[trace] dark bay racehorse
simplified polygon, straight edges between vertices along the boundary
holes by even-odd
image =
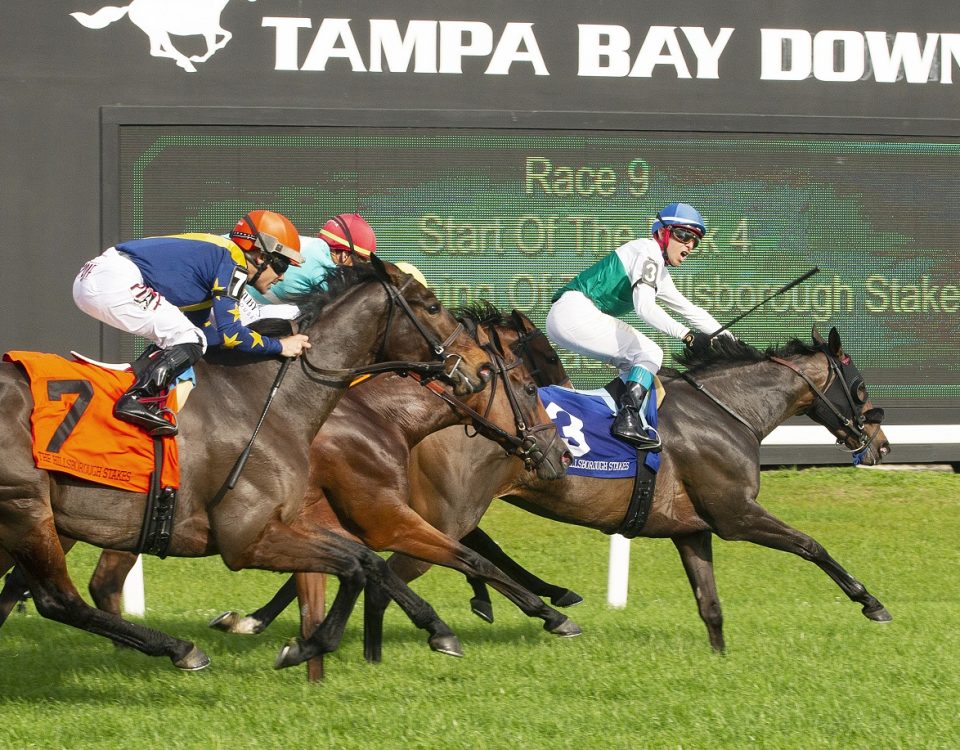
[[[298,367],[291,367],[236,487],[224,495],[217,492],[256,424],[262,404],[277,373],[277,361],[262,361],[235,366],[198,363],[196,369],[200,385],[180,419],[181,487],[169,555],[188,557],[219,553],[230,569],[262,568],[267,570],[333,572],[354,589],[370,576],[391,587],[405,611],[436,639],[453,635],[427,604],[388,574],[382,560],[366,548],[329,532],[318,519],[320,508],[306,498],[309,445],[346,388],[353,368],[379,360],[405,361],[404,369],[436,372],[437,359],[446,363],[446,375],[461,396],[481,389],[489,376],[490,357],[440,304],[435,295],[392,266],[373,258],[370,265],[340,268],[328,277],[328,288],[302,300],[300,329],[310,336],[314,348]],[[136,548],[146,504],[145,496],[106,488],[35,467],[31,451],[30,417],[33,397],[20,368],[4,363],[0,367],[0,409],[6,429],[0,435],[0,574],[14,563],[23,571],[40,614],[154,655],[166,655],[181,669],[199,669],[210,662],[194,645],[89,607],[79,596],[67,572],[59,535],[122,551]],[[337,599],[328,618],[312,637],[319,651],[330,651],[338,642],[353,602]]]
[[[527,340],[529,322],[519,313],[508,319],[490,305],[476,305],[457,314],[476,333],[493,362],[493,375],[486,390],[459,400],[418,385],[414,379],[385,375],[352,388],[332,413],[312,445],[308,504],[325,506],[328,514],[323,523],[331,531],[343,523],[343,534],[363,541],[377,549],[389,549],[415,555],[432,563],[443,564],[490,583],[531,616],[541,617],[548,632],[566,636],[580,634],[577,626],[565,616],[548,607],[477,554],[438,532],[411,509],[406,487],[406,471],[410,450],[427,435],[452,424],[468,422],[519,469],[531,469],[543,480],[559,479],[571,458],[538,397],[535,375],[516,352],[540,342]],[[131,554],[104,551],[90,587],[96,603],[118,613],[119,593],[125,576],[136,557]],[[213,622],[216,627],[242,632],[258,632],[263,629],[243,622],[236,613],[227,613]],[[290,648],[291,664],[316,655],[310,644],[292,642]],[[292,600],[295,590],[292,580],[284,588],[284,599],[271,620]],[[547,343],[553,362],[545,361],[543,367],[562,367]]]
[[[742,343],[720,339],[707,351],[679,355],[686,372],[660,371],[668,395],[660,410],[659,421],[665,443],[650,515],[639,536],[671,538],[678,550],[714,650],[724,651],[723,622],[712,563],[712,534],[731,541],[746,541],[795,554],[818,565],[871,620],[882,622],[892,619],[886,609],[812,538],[774,517],[757,502],[760,485],[759,447],[761,439],[789,417],[803,413],[824,426],[865,465],[878,464],[891,449],[881,429],[883,413],[870,402],[862,376],[842,347],[839,334],[834,328],[825,342],[814,329],[813,347],[794,340],[781,350],[761,352]],[[464,450],[463,440],[449,430],[425,440],[415,452],[410,475],[423,478],[416,488],[421,505],[435,509],[429,520],[452,535],[463,535],[475,527],[492,498],[497,497],[541,516],[614,534],[625,518],[632,491],[632,479],[597,479],[567,474],[562,481],[546,484],[517,473],[505,464],[487,463],[480,474],[456,459]],[[427,569],[420,561],[395,556],[388,563],[408,582]],[[376,607],[386,607],[387,599],[367,596],[366,600]],[[382,609],[366,613],[368,623],[382,618]],[[502,564],[492,550],[483,550],[495,564]],[[379,628],[374,622],[370,638],[378,638]]]

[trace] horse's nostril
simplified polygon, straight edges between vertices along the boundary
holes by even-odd
[[[568,467],[572,464],[572,454],[568,451],[564,451],[561,457],[561,463],[565,468]]]
[[[493,371],[492,365],[488,363],[480,367],[478,371],[480,377],[484,382],[488,382],[492,379]]]

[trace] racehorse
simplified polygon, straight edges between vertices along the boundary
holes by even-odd
[[[232,34],[221,26],[220,19],[223,10],[230,0],[134,0],[124,7],[106,6],[92,14],[77,12],[69,14],[87,28],[100,29],[128,15],[132,23],[145,32],[149,39],[151,56],[171,58],[186,72],[197,72],[193,62],[204,62],[231,40]],[[170,38],[171,34],[179,36],[202,35],[207,47],[205,55],[195,55],[188,58],[177,50]]]
[[[368,575],[389,586],[408,615],[440,641],[453,635],[426,603],[389,574],[382,560],[368,549],[327,531],[318,521],[319,507],[305,499],[309,446],[360,365],[393,358],[383,367],[446,376],[460,396],[482,389],[489,377],[489,356],[438,301],[434,294],[394,267],[372,258],[370,264],[340,268],[327,275],[327,287],[301,299],[300,330],[311,337],[314,353],[300,357],[300,368],[290,368],[243,473],[232,491],[222,482],[257,419],[260,403],[277,371],[275,361],[264,360],[237,365],[200,362],[195,368],[201,384],[180,419],[181,487],[168,554],[185,557],[219,554],[230,569],[257,568],[280,571],[334,572],[348,588],[357,588]],[[15,563],[24,574],[41,615],[105,637],[153,656],[166,655],[180,669],[204,668],[210,661],[195,645],[90,607],[80,598],[68,574],[58,533],[105,548],[129,550],[137,547],[147,496],[113,489],[36,468],[32,455],[30,424],[32,401],[30,386],[18,366],[0,363],[0,410],[7,428],[0,439],[0,574]],[[353,602],[337,596],[328,618],[311,636],[321,652],[331,651],[339,641]]]
[[[881,427],[883,412],[870,403],[862,376],[843,348],[835,328],[826,342],[815,329],[813,347],[794,340],[781,350],[759,351],[740,342],[717,339],[711,349],[679,355],[688,371],[660,370],[668,395],[658,415],[663,435],[670,437],[663,452],[650,514],[638,536],[671,538],[678,550],[713,649],[724,652],[723,620],[713,571],[712,534],[727,540],[743,540],[795,554],[819,566],[870,619],[881,623],[893,619],[882,604],[832,558],[818,542],[774,517],[757,502],[760,480],[759,444],[762,438],[790,416],[803,413],[824,426],[864,465],[878,464],[891,449]],[[621,529],[633,491],[633,479],[598,479],[568,474],[559,482],[542,483],[523,475],[512,462],[503,461],[490,446],[468,447],[467,438],[450,428],[427,438],[413,450],[409,472],[413,505],[433,526],[456,538],[472,533],[495,496],[535,514],[612,534]],[[369,583],[365,597],[365,651],[368,659],[379,659],[383,609],[389,601]],[[401,577],[409,582],[430,568],[425,562],[397,554],[387,562]],[[504,571],[513,571],[513,563],[494,542],[481,540],[472,546]],[[469,449],[472,462],[461,460]],[[492,612],[479,612],[491,621]]]
[[[329,514],[325,523],[329,530],[344,526],[356,535],[342,531],[379,549],[389,549],[414,554],[433,563],[443,564],[492,583],[529,615],[544,618],[544,628],[557,635],[572,636],[581,632],[572,621],[544,604],[476,554],[438,533],[408,506],[405,475],[410,449],[426,435],[452,424],[467,423],[519,461],[510,462],[534,471],[543,480],[559,479],[571,457],[539,399],[534,375],[512,351],[524,343],[525,319],[519,313],[508,319],[492,306],[483,303],[456,313],[479,338],[485,332],[491,343],[483,343],[495,368],[487,389],[460,400],[421,386],[414,380],[385,375],[354,387],[338,405],[311,446],[310,504],[324,504]],[[119,592],[135,555],[104,551],[90,587],[96,603],[110,611],[119,613]],[[244,632],[260,632],[240,622],[237,613],[227,613],[213,622],[217,628]],[[293,664],[317,655],[309,644],[294,641],[286,658]],[[283,587],[292,600],[294,589],[292,581]],[[448,641],[445,652],[456,654]]]
[[[658,417],[665,443],[649,516],[638,536],[671,538],[677,548],[713,648],[724,652],[723,620],[713,571],[712,534],[729,541],[746,541],[798,555],[821,568],[871,621],[884,622],[892,619],[887,609],[825,551],[817,541],[773,516],[757,502],[760,485],[759,442],[786,418],[803,413],[827,428],[864,466],[879,463],[891,450],[881,427],[884,412],[871,404],[862,375],[845,351],[835,327],[826,342],[814,328],[812,347],[795,339],[782,349],[761,352],[741,342],[718,338],[710,349],[678,355],[685,372],[663,369],[660,374],[667,392]],[[474,528],[494,496],[543,517],[615,534],[623,525],[632,492],[632,479],[599,479],[567,474],[562,481],[545,484],[516,473],[510,466],[486,463],[482,474],[455,460],[465,450],[462,439],[447,431],[422,442],[415,454],[410,473],[423,479],[416,488],[421,503],[436,510],[430,521],[451,535],[462,535]],[[388,602],[382,594],[373,596],[366,594],[367,651],[377,651],[382,613]],[[411,581],[427,569],[422,562],[395,556],[388,563],[404,580]],[[506,567],[494,547],[480,550],[494,563]]]

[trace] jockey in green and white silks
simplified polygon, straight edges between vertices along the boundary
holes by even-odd
[[[618,318],[633,309],[641,319],[658,330],[682,340],[689,346],[697,346],[709,340],[708,334],[720,330],[721,324],[706,311],[690,302],[680,293],[669,274],[668,266],[679,267],[705,234],[705,224],[699,212],[687,203],[673,203],[661,210],[652,226],[652,239],[641,238],[628,242],[585,270],[556,292],[546,322],[547,334],[564,348],[616,366],[627,386],[612,428],[615,435],[645,450],[658,450],[661,444],[659,435],[649,427],[644,416],[644,404],[663,359],[663,350],[650,338]],[[658,302],[690,323],[694,329],[680,324],[659,306]]]

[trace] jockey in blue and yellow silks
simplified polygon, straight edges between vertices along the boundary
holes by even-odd
[[[164,414],[150,401],[201,357],[209,343],[258,355],[296,357],[310,344],[302,333],[275,340],[252,331],[241,322],[238,302],[247,284],[263,292],[280,279],[290,264],[300,265],[299,234],[288,218],[270,211],[254,211],[241,218],[228,239],[201,233],[148,238],[119,243],[84,265],[74,282],[73,293],[77,307],[104,323],[152,341],[161,351],[151,358],[130,389],[116,402],[114,417],[139,425],[155,436],[176,434],[176,425],[164,418]]]

